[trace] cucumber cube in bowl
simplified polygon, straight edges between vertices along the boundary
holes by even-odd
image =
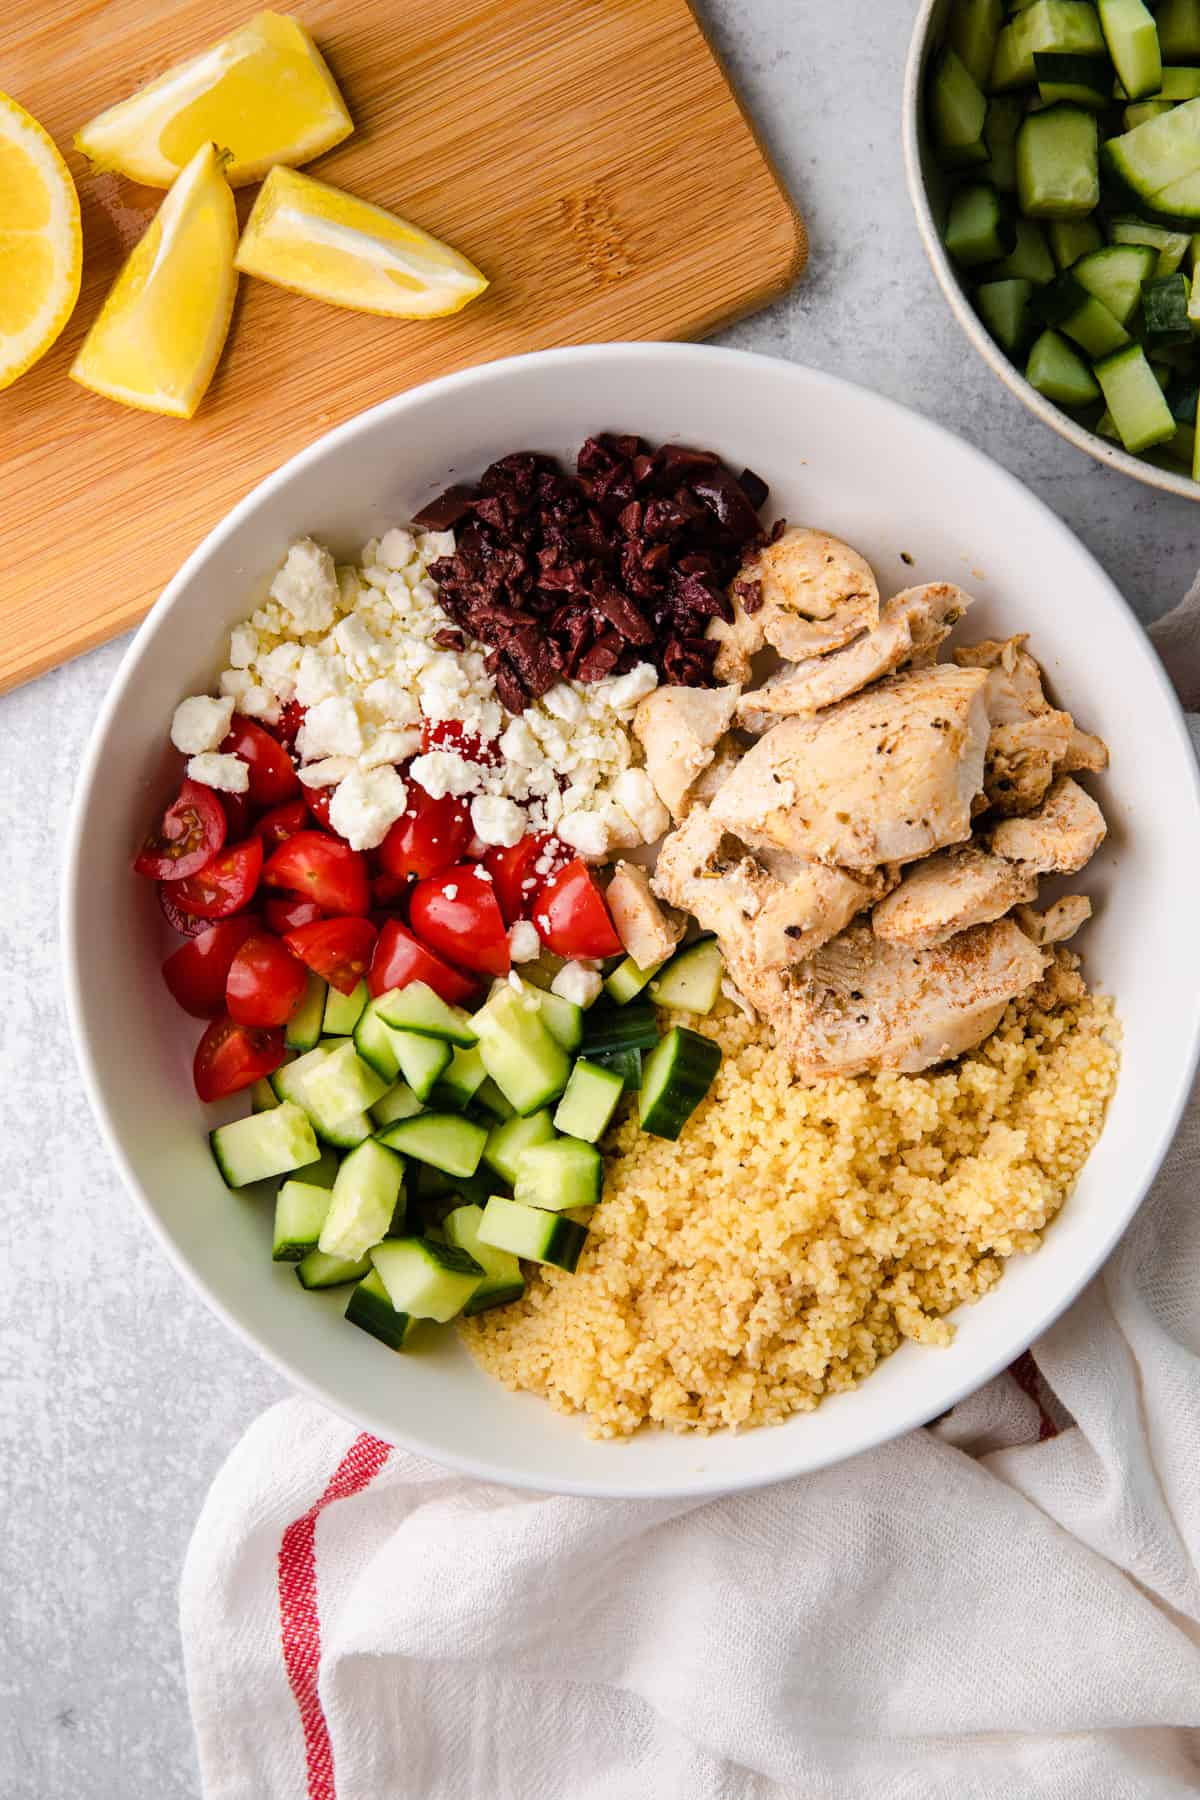
[[[525,1260],[541,1262],[573,1273],[588,1236],[586,1227],[557,1213],[550,1213],[502,1196],[491,1196],[478,1229],[481,1242],[503,1250]]]
[[[1088,214],[1096,207],[1100,199],[1098,126],[1094,114],[1080,107],[1063,104],[1027,116],[1017,139],[1017,178],[1021,210],[1029,217],[1062,218]]]
[[[1004,19],[1004,0],[954,0],[947,27],[947,42],[977,85],[982,89],[988,85],[997,38]]]
[[[461,1312],[483,1280],[484,1270],[465,1250],[424,1238],[409,1237],[378,1245],[371,1253],[372,1262],[395,1309],[417,1318],[427,1318],[444,1324]]]
[[[377,1270],[372,1267],[355,1288],[346,1307],[345,1317],[393,1350],[400,1351],[406,1347],[416,1321],[409,1315],[395,1308]]]
[[[1026,280],[1009,279],[981,284],[975,295],[977,309],[994,338],[1011,355],[1016,354],[1031,335],[1033,324],[1030,302],[1033,291],[1032,284]]]
[[[1082,407],[1099,398],[1101,390],[1088,365],[1073,347],[1057,333],[1047,328],[1037,340],[1031,349],[1026,369],[1026,378],[1035,389],[1056,404],[1065,407]]]
[[[319,1236],[319,1248],[327,1255],[353,1260],[363,1257],[391,1231],[403,1198],[403,1160],[386,1146],[369,1139],[351,1152],[342,1163],[333,1187],[330,1206]]]
[[[1060,271],[1072,267],[1084,256],[1103,247],[1103,239],[1099,228],[1092,218],[1073,218],[1048,221],[1047,237],[1056,266]]]
[[[1191,291],[1187,276],[1178,270],[1173,274],[1154,277],[1146,281],[1142,289],[1143,326],[1145,347],[1152,352],[1162,347],[1192,343],[1192,331],[1189,308]]]
[[[484,1243],[479,1236],[479,1228],[484,1216],[481,1206],[470,1204],[455,1209],[446,1216],[443,1227],[447,1243],[467,1253],[483,1269],[483,1278],[462,1309],[469,1316],[515,1301],[524,1295],[525,1285],[517,1256]]]
[[[1007,279],[1026,279],[1036,286],[1047,285],[1055,279],[1056,269],[1043,229],[1037,221],[1018,217],[1015,224],[1016,242],[1013,252],[985,271],[988,281]]]
[[[331,1189],[297,1180],[283,1182],[276,1197],[272,1254],[274,1261],[298,1262],[318,1247],[319,1236],[332,1202]]]
[[[1103,303],[1085,289],[1076,278],[1074,271],[1067,271],[1033,298],[1033,310],[1043,323],[1064,333],[1094,358],[1109,355],[1129,342],[1129,334]]]
[[[593,1207],[600,1199],[603,1174],[603,1160],[594,1145],[577,1139],[564,1137],[552,1142],[526,1149],[518,1159],[514,1193],[514,1200],[548,1211],[561,1212]]]
[[[1176,424],[1159,383],[1140,345],[1131,344],[1096,363],[1094,371],[1124,447],[1133,452],[1143,451],[1175,437]]]
[[[1096,109],[1106,107],[1111,100],[1112,69],[1107,55],[1094,53],[1038,51],[1034,58],[1040,99],[1048,105],[1058,102],[1068,102]]]
[[[1071,276],[1103,305],[1122,326],[1127,326],[1141,299],[1143,285],[1155,272],[1158,252],[1151,246],[1132,244],[1112,244],[1084,256],[1072,266]]]
[[[276,1107],[217,1128],[210,1133],[211,1152],[228,1187],[236,1188],[298,1169],[319,1159],[320,1151],[311,1123],[302,1109],[292,1101],[285,1101]]]
[[[1154,17],[1141,0],[1096,0],[1099,22],[1120,82],[1129,98],[1134,101],[1161,91],[1163,73],[1161,48]]]
[[[947,47],[941,53],[934,66],[930,83],[930,111],[935,145],[939,160],[948,168],[986,162],[988,153],[983,134],[987,105],[983,92],[954,50]]]
[[[965,185],[957,190],[951,200],[945,235],[946,246],[949,253],[962,267],[973,267],[994,261],[1010,253],[1015,247],[1016,235],[1010,206],[990,183],[980,182]]]

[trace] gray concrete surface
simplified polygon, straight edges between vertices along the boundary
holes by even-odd
[[[6,853],[0,912],[0,1193],[3,1290],[0,1325],[0,1794],[7,1800],[193,1800],[198,1792],[177,1639],[176,1582],[187,1538],[210,1478],[245,1426],[285,1389],[279,1379],[230,1336],[174,1274],[141,1225],[103,1153],[76,1080],[60,996],[56,914],[62,828],[83,744],[125,646],[120,641],[0,700],[0,840]],[[1197,568],[1200,511],[1105,472],[1028,417],[964,343],[925,265],[905,193],[898,140],[898,96],[912,8],[899,0],[702,0],[702,12],[810,224],[812,256],[806,281],[772,310],[729,333],[732,342],[836,371],[927,412],[985,449],[1041,493],[1101,559],[1145,619],[1182,593]],[[736,219],[730,219],[730,256],[738,255]]]

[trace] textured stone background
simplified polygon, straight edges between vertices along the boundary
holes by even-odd
[[[76,1080],[59,991],[56,911],[62,828],[83,743],[125,646],[119,641],[0,701],[0,839],[6,850],[5,900],[0,904],[0,1144],[5,1303],[0,1311],[0,1594],[0,1795],[15,1800],[191,1800],[198,1792],[177,1640],[175,1586],[189,1531],[213,1472],[250,1419],[283,1393],[283,1384],[212,1319],[155,1248],[106,1162]],[[912,7],[895,0],[701,0],[701,9],[809,222],[813,251],[807,278],[790,298],[730,334],[733,343],[834,370],[928,413],[990,452],[1044,496],[1101,559],[1145,619],[1180,595],[1196,570],[1199,512],[1102,470],[1027,416],[965,344],[924,261],[905,192],[898,139],[899,94]],[[737,220],[730,220],[730,256],[738,255]]]

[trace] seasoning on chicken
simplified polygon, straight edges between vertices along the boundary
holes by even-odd
[[[713,619],[707,635],[720,643],[714,669],[719,679],[745,683],[750,673],[750,658],[768,643],[788,660],[795,661],[837,649],[878,624],[880,611],[878,586],[870,566],[859,553],[836,538],[809,527],[795,527],[751,555],[743,565],[732,591],[734,623]],[[747,590],[753,594],[758,604],[746,609]]]
[[[1014,907],[1037,896],[1038,874],[970,844],[949,848],[911,866],[896,889],[877,906],[871,918],[875,935],[888,942],[919,949],[936,946],[968,927],[997,919]]]
[[[1103,814],[1094,799],[1068,775],[1056,778],[1041,806],[1029,815],[1005,819],[991,832],[991,848],[996,855],[1040,873],[1074,873],[1084,867],[1106,836],[1107,829]]]
[[[1070,714],[1051,707],[1044,693],[1041,668],[1024,647],[1027,634],[1018,634],[1006,640],[987,640],[954,651],[958,666],[984,668],[988,671],[987,701],[992,730],[989,739],[984,782],[988,807],[1006,816],[1025,814],[1040,804],[1056,774],[1074,769],[1100,770],[1107,766],[1108,750],[1101,739],[1078,730]]]
[[[987,676],[984,670],[937,665],[895,677],[822,713],[780,722],[750,749],[712,802],[713,817],[749,845],[779,849],[855,871],[912,859],[970,836],[972,806],[982,787],[984,757],[989,727],[985,698]]]
[[[606,891],[606,901],[618,936],[628,955],[643,970],[657,967],[669,957],[683,933],[684,922],[668,918],[651,892],[647,870],[636,864],[620,861]]]
[[[1027,905],[1016,906],[1013,914],[1014,920],[1033,942],[1043,947],[1067,942],[1089,920],[1093,910],[1090,899],[1083,895],[1069,895],[1063,897],[1040,912]]]
[[[644,748],[647,772],[658,795],[677,819],[683,814],[687,792],[713,759],[718,744],[730,727],[739,691],[736,685],[708,689],[669,685],[658,688],[638,704],[632,728]]]

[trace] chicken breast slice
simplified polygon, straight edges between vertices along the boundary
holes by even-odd
[[[709,804],[723,784],[739,765],[743,752],[732,733],[725,735],[716,745],[712,759],[684,796],[683,808],[684,816],[694,804]]]
[[[990,845],[994,854],[1038,873],[1075,873],[1086,865],[1108,833],[1102,811],[1094,799],[1070,776],[1060,776],[1054,781],[1041,807],[1027,816],[1005,819],[991,832]]]
[[[1093,909],[1090,899],[1083,895],[1067,895],[1041,911],[1026,905],[1016,906],[1013,915],[1014,920],[1036,945],[1044,947],[1067,942],[1091,918]]]
[[[1009,919],[976,926],[931,949],[913,950],[881,941],[866,923],[857,923],[827,944],[792,975],[785,1002],[769,1016],[779,1039],[803,1081],[886,1070],[912,1073],[960,1055],[982,1041],[998,1024],[1009,1002],[1037,985],[1051,960]]]
[[[681,815],[688,790],[712,760],[718,744],[730,727],[740,690],[735,684],[709,689],[667,685],[659,687],[640,702],[634,714],[633,729],[644,750],[647,774],[660,798],[676,818]]]
[[[756,690],[743,694],[737,706],[739,724],[757,733],[767,730],[775,717],[810,714],[840,701],[910,662],[917,654],[935,652],[973,601],[969,595],[952,583],[932,583],[902,591],[883,604],[878,625],[839,650],[792,665],[785,665]]]
[[[1045,694],[1042,669],[1024,647],[1027,634],[1018,634],[1006,640],[987,640],[954,651],[958,666],[985,668],[988,672],[988,707],[992,728],[985,765],[985,789],[988,807],[1008,817],[1028,812],[1041,804],[1056,774],[1076,769],[1102,770],[1108,763],[1108,750],[1102,739],[1079,730],[1069,713],[1052,708]]]
[[[720,678],[744,682],[750,674],[750,658],[769,643],[791,662],[837,649],[878,624],[880,613],[878,585],[869,564],[857,551],[840,540],[811,527],[794,527],[749,556],[732,588],[733,624],[714,619],[707,634],[720,642],[716,671]],[[743,598],[745,588],[753,585],[761,604],[748,613]]]
[[[781,721],[749,750],[711,803],[713,818],[749,845],[786,851],[857,872],[885,863],[909,861],[970,836],[972,804],[981,790],[989,725],[984,694],[986,671],[937,665],[890,679],[819,714]]]
[[[615,930],[627,953],[642,970],[656,968],[669,957],[683,934],[684,922],[668,918],[651,891],[647,871],[639,865],[621,861],[617,865],[605,895]]]
[[[1037,894],[1037,874],[970,844],[944,850],[910,867],[897,888],[874,909],[871,925],[876,935],[885,941],[913,948],[932,947],[973,926],[1000,918],[1014,906],[1032,900]]]

